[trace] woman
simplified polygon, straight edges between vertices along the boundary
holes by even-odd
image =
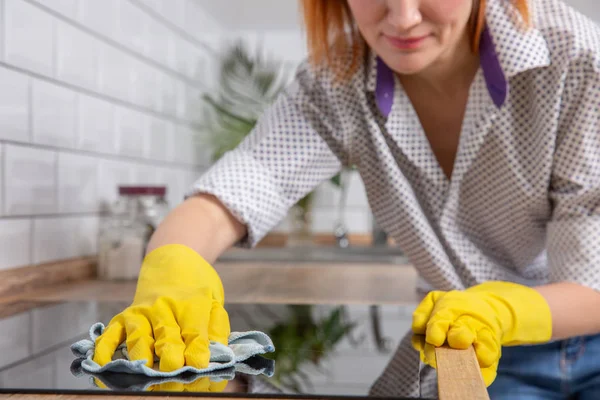
[[[239,148],[227,154],[195,184],[186,201],[170,214],[153,237],[142,267],[133,305],[114,318],[98,343],[95,359],[101,364],[108,361],[116,345],[126,338],[132,357],[151,361],[155,350],[162,370],[173,370],[186,364],[202,367],[208,363],[208,340],[226,341],[229,328],[221,282],[210,264],[231,245],[254,246],[298,200],[345,165],[355,165],[363,178],[371,207],[379,225],[392,235],[419,272],[424,299],[414,313],[412,333],[406,335],[391,363],[372,389],[373,395],[433,396],[435,389],[433,348],[446,343],[460,349],[473,344],[492,399],[561,399],[577,393],[580,399],[600,398],[600,78],[600,28],[558,0],[305,0],[303,4],[311,58],[300,70],[293,84],[265,114],[253,132]]]

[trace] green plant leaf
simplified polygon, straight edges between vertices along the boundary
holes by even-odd
[[[202,110],[204,121],[203,131],[208,132],[211,138],[212,157],[215,162],[228,151],[234,149],[252,130],[268,106],[272,104],[289,82],[293,71],[280,61],[267,61],[258,50],[252,55],[241,40],[226,48],[217,60],[219,64],[219,74],[217,90],[211,93],[203,93],[202,98],[204,106]]]
[[[337,187],[341,187],[341,173],[339,173],[330,179],[331,183]]]

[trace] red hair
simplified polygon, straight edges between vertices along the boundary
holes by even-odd
[[[365,43],[355,24],[350,8],[346,0],[300,0],[307,37],[307,44],[311,65],[318,65],[324,63],[333,69],[337,76],[342,79],[348,79],[356,70],[361,63],[365,48]],[[476,0],[469,28],[471,35],[472,51],[477,52],[479,48],[480,37],[485,23],[485,16],[486,0]],[[530,15],[527,0],[511,0],[528,26]],[[350,49],[351,55],[350,65],[337,62],[347,54]]]

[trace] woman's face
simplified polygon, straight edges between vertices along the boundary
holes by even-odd
[[[474,0],[347,0],[359,29],[369,46],[395,71],[400,74],[416,74],[457,54],[456,50],[464,48],[468,49],[469,40],[467,30],[468,23],[472,12]]]

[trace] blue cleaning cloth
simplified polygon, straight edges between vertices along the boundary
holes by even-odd
[[[75,369],[79,369],[86,373],[98,376],[105,373],[119,373],[141,375],[154,378],[172,378],[177,377],[180,382],[191,382],[201,376],[210,376],[214,382],[225,379],[233,379],[236,371],[251,374],[264,374],[270,377],[273,373],[273,361],[264,359],[257,363],[257,356],[275,351],[273,343],[266,333],[257,331],[239,332],[232,332],[229,337],[229,346],[216,342],[209,343],[210,359],[208,367],[203,369],[186,366],[172,372],[162,372],[157,369],[159,362],[158,358],[154,359],[156,367],[150,368],[145,365],[145,360],[129,360],[125,342],[120,345],[113,356],[113,360],[102,367],[93,360],[95,341],[104,331],[105,326],[101,323],[92,324],[89,332],[90,338],[79,341],[71,345],[71,352],[80,359],[80,363]]]
[[[219,382],[225,380],[229,381],[233,379],[237,373],[245,374],[249,382],[257,382],[251,378],[256,378],[257,375],[265,375],[272,378],[274,371],[274,361],[258,355],[250,358],[242,362],[238,363],[233,367],[198,374],[186,372],[174,377],[149,377],[145,375],[125,373],[92,373],[84,371],[81,365],[85,358],[81,358],[75,359],[71,365],[71,372],[75,377],[90,376],[91,386],[99,387],[98,380],[108,389],[122,391],[146,391],[153,387],[159,387],[163,384],[173,382],[185,384],[190,384],[203,377],[208,377],[211,382]]]

